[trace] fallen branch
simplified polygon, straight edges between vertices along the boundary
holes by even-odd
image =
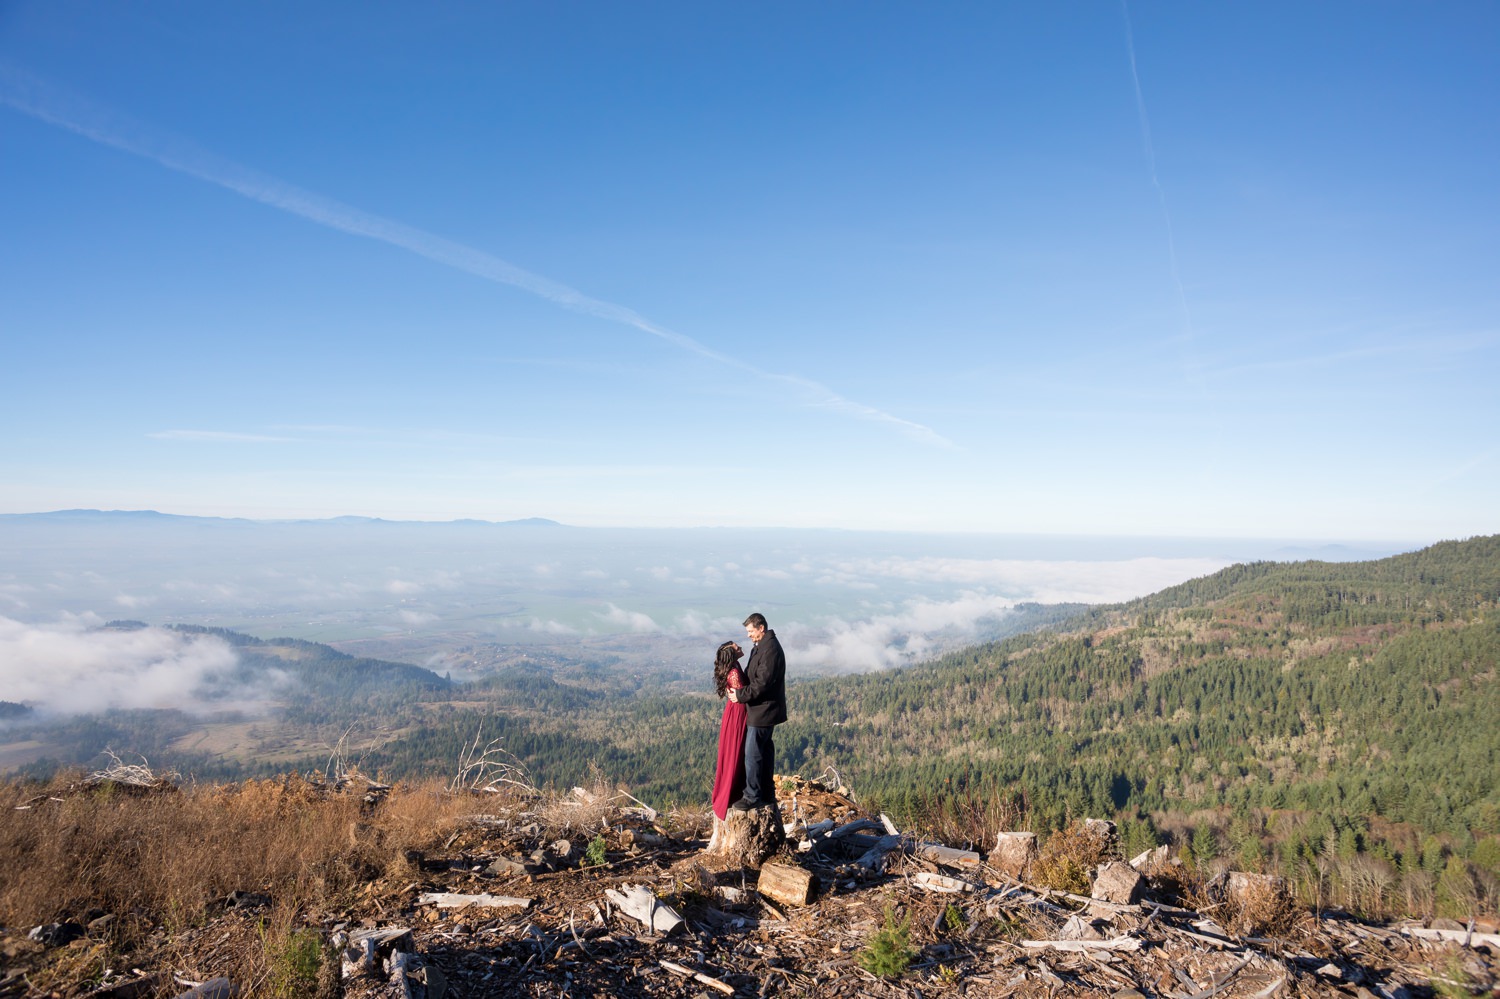
[[[498,896],[487,893],[467,894],[439,892],[421,894],[417,900],[418,904],[433,904],[440,908],[462,908],[470,906],[485,908],[510,907],[529,908],[533,903],[534,899],[505,896]]]
[[[1191,987],[1196,990],[1189,995],[1184,996],[1180,999],[1207,999],[1225,989],[1236,974],[1250,963],[1255,955],[1248,953],[1240,963],[1210,981],[1209,986],[1199,990],[1196,983],[1191,983]],[[1183,977],[1179,969],[1179,977]]]
[[[501,785],[509,785],[534,796],[537,792],[520,761],[500,746],[501,739],[492,740],[480,752],[479,745],[483,727],[481,723],[472,742],[461,750],[458,770],[447,787],[448,793],[471,792],[498,793],[504,789]]]
[[[144,788],[155,788],[173,784],[181,776],[176,771],[169,771],[158,774],[152,771],[145,757],[141,757],[141,764],[127,764],[110,749],[106,748],[104,752],[112,761],[110,765],[85,777],[83,783],[90,786],[105,783],[111,783]]]
[[[912,875],[912,883],[916,886],[925,890],[946,893],[962,893],[974,891],[976,886],[969,882],[925,871]]]
[[[1074,940],[1022,940],[1017,942],[1020,947],[1031,950],[1040,950],[1049,949],[1085,953],[1098,950],[1115,951],[1138,951],[1143,944],[1138,938],[1125,936],[1110,939],[1094,941]]]
[[[707,985],[727,995],[733,995],[735,991],[733,987],[720,980],[694,971],[686,967],[664,959],[657,962],[666,970],[685,977],[689,977],[701,984]]]
[[[887,854],[900,847],[903,837],[899,835],[887,835],[879,840],[856,861],[858,866],[874,871],[878,871],[882,869]]]
[[[1398,927],[1400,933],[1418,939],[1461,943],[1467,947],[1478,943],[1494,947],[1500,947],[1500,934],[1482,933],[1474,933],[1470,931],[1427,928],[1421,927]]]

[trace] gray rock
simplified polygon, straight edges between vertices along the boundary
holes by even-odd
[[[34,928],[28,933],[28,939],[48,947],[54,947],[63,946],[85,935],[84,927],[75,922],[67,921],[41,925]]]
[[[231,909],[238,909],[243,910],[261,908],[268,906],[272,903],[271,896],[264,894],[236,890],[230,893],[226,898],[226,906]]]
[[[1114,903],[1132,905],[1140,902],[1144,891],[1144,883],[1140,874],[1130,865],[1115,861],[1110,861],[1099,865],[1091,894],[1095,898]]]
[[[485,873],[495,876],[533,875],[543,873],[548,869],[545,865],[532,862],[528,863],[515,858],[507,857],[499,857],[485,868]]]
[[[217,977],[204,982],[185,992],[179,993],[174,999],[235,999],[239,994],[239,989],[226,977]]]

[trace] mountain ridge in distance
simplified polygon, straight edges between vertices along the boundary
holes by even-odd
[[[396,520],[356,515],[343,515],[327,518],[263,518],[223,517],[171,514],[153,510],[105,510],[81,508],[63,510],[0,514],[0,521],[75,523],[88,521],[97,522],[146,523],[249,524],[280,525],[303,524],[344,525],[380,524],[385,525],[407,525],[418,524],[440,526],[454,525],[506,527],[564,527],[569,526],[547,518],[534,517],[500,521],[466,518],[442,521]]]

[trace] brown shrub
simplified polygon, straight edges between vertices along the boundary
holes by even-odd
[[[1032,879],[1041,886],[1077,893],[1088,893],[1091,884],[1092,874],[1098,864],[1110,857],[1110,846],[1106,835],[1098,829],[1088,829],[1083,820],[1075,820],[1063,829],[1052,833],[1043,845],[1032,867]]]
[[[1291,896],[1283,879],[1262,877],[1253,879],[1228,896],[1223,908],[1224,925],[1231,933],[1241,936],[1283,935],[1291,930],[1302,913]]]

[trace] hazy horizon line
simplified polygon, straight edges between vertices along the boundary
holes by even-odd
[[[1349,543],[1415,544],[1423,546],[1445,540],[1458,540],[1485,535],[1480,533],[1429,540],[1391,537],[1287,535],[1273,534],[1171,534],[1144,532],[1104,532],[1049,530],[929,529],[889,527],[868,527],[854,528],[837,526],[700,524],[673,526],[630,524],[575,524],[543,516],[514,517],[498,520],[479,517],[421,518],[388,517],[351,513],[316,516],[265,517],[216,514],[173,513],[152,508],[134,509],[78,507],[49,510],[0,511],[0,518],[53,517],[68,515],[87,515],[221,521],[271,525],[286,524],[314,524],[341,521],[411,525],[433,525],[480,524],[494,526],[542,526],[584,530],[697,531],[777,531],[807,533],[989,536],[1028,538],[1063,538],[1154,539],[1181,541],[1219,541],[1304,542],[1331,546]]]

